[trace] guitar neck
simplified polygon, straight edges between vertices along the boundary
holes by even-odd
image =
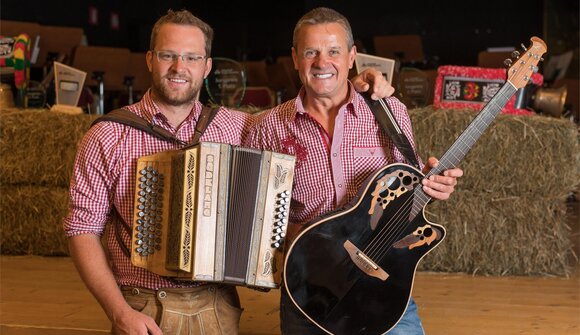
[[[440,159],[438,165],[427,173],[425,179],[432,175],[436,175],[448,169],[457,167],[458,165],[480,137],[489,126],[509,100],[517,90],[508,80],[505,85],[501,88],[451,146]],[[432,198],[424,193],[422,187],[420,186],[415,188],[413,209],[411,215],[414,217]]]
[[[476,117],[441,158],[437,167],[433,168],[426,176],[436,175],[445,170],[456,167],[470,150],[483,133],[489,126],[516,91],[516,89],[509,82],[505,84]]]

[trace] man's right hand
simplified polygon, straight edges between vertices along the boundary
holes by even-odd
[[[152,318],[129,307],[129,308],[117,314],[113,314],[112,334],[119,335],[161,335],[163,334],[161,330]]]

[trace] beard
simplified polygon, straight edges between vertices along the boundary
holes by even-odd
[[[187,78],[189,85],[186,90],[175,90],[164,84],[163,78],[159,78],[161,79],[153,80],[152,87],[156,97],[166,104],[173,106],[179,106],[184,105],[191,104],[197,96],[200,90],[202,85],[202,81],[197,81]]]

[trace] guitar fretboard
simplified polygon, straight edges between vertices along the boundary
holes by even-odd
[[[436,175],[448,169],[457,167],[483,133],[489,126],[509,100],[515,93],[517,89],[508,81],[487,104],[439,160],[439,165],[425,175],[425,179],[432,175]],[[414,189],[414,194],[413,207],[410,214],[410,219],[413,219],[432,198],[425,194],[421,185]]]

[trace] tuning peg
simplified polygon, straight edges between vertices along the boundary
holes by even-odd
[[[506,67],[511,67],[511,66],[513,62],[512,60],[508,58],[509,59],[505,59],[504,62],[503,62]]]
[[[521,44],[522,50],[527,51],[527,49],[523,43]]]
[[[518,59],[520,55],[520,53],[516,50],[515,49],[512,53],[512,57],[516,59]]]

